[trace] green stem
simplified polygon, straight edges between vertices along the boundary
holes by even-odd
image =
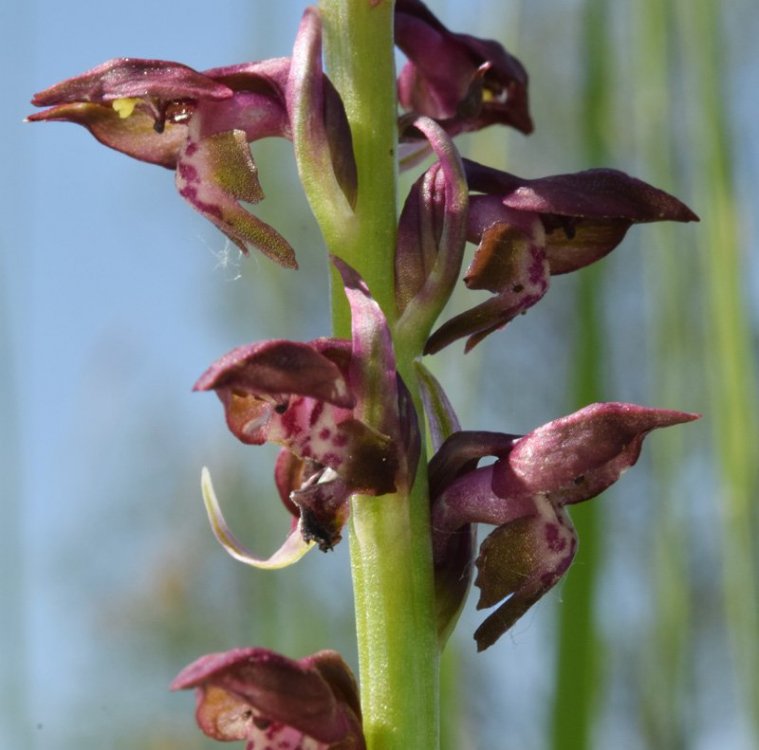
[[[353,267],[364,279],[392,325],[395,317],[393,257],[397,222],[397,170],[396,149],[397,141],[395,79],[393,48],[393,1],[383,0],[373,7],[368,0],[321,0],[326,66],[331,79],[343,99],[351,129],[358,170],[358,193],[354,221],[339,232],[325,238],[330,249]],[[337,288],[332,300],[337,334],[347,336],[350,330],[350,315],[342,298],[341,284],[334,284]]]
[[[368,750],[435,750],[438,746],[438,650],[435,618],[426,470],[421,470],[411,491],[377,498],[358,496],[353,499],[351,518],[351,559],[354,587],[364,729]],[[393,53],[393,2],[385,0],[372,4],[367,0],[321,0],[327,70],[343,100],[351,127],[358,170],[358,196],[353,220],[339,233],[324,234],[329,248],[361,274],[392,326],[396,318],[393,263],[397,220],[396,110],[395,77]],[[421,399],[412,362],[420,352],[401,349],[396,351],[397,367],[419,408]],[[339,283],[333,283],[333,328],[337,336],[350,336],[350,315]],[[426,457],[423,452],[418,466],[426,468]],[[364,405],[366,415],[374,412],[370,405]]]

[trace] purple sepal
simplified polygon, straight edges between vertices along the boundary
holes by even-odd
[[[296,36],[288,81],[287,96],[288,113],[292,125],[295,154],[300,176],[309,195],[308,182],[316,180],[319,192],[330,194],[333,190],[333,179],[349,207],[356,207],[358,179],[351,132],[342,100],[322,69],[321,19],[317,8],[310,7],[305,10]],[[332,195],[333,210],[338,206],[337,196]]]
[[[419,117],[408,125],[409,129],[417,130],[425,136],[438,160],[419,179],[411,189],[401,216],[394,264],[396,283],[396,306],[400,315],[396,333],[400,340],[424,340],[451,295],[460,271],[466,240],[468,200],[468,190],[461,159],[450,137],[436,122],[426,117]]]

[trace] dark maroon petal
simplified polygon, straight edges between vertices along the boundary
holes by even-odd
[[[396,43],[409,59],[399,75],[398,84],[399,101],[404,108],[439,120],[450,134],[479,129],[497,123],[513,126],[526,134],[532,131],[532,122],[529,114],[527,93],[528,79],[524,67],[497,42],[450,32],[419,0],[398,0],[395,7],[395,29]]]
[[[471,85],[475,79],[478,65],[471,59],[465,47],[457,42],[454,35],[449,32],[434,18],[434,24],[429,21],[434,16],[424,7],[424,19],[406,12],[406,3],[396,3],[395,31],[396,43],[409,59],[399,74],[398,87],[400,104],[406,109],[439,120],[447,120],[456,116],[462,106],[471,106],[467,101]]]
[[[434,565],[436,619],[439,642],[444,645],[453,629],[464,604],[471,585],[475,543],[476,545],[477,531],[475,524],[469,524],[446,536],[445,545],[438,548],[438,552]]]
[[[436,163],[418,178],[411,188],[405,201],[399,222],[395,263],[395,271],[396,307],[401,314],[410,301],[419,292],[430,273],[437,256],[438,244],[442,223],[442,213],[444,209],[444,177],[440,165]]]
[[[535,129],[529,112],[528,91],[528,75],[520,61],[505,50],[499,42],[461,34],[457,37],[467,46],[471,54],[482,60],[478,72],[485,93],[479,115],[468,123],[462,123],[461,129],[465,131],[478,130],[494,124],[508,125],[528,135]],[[457,123],[453,122],[452,127],[456,127]]]
[[[671,195],[620,171],[611,169],[594,169],[572,174],[566,174],[534,179],[521,178],[465,159],[464,163],[470,190],[500,196],[504,205],[517,210],[579,218],[600,218],[625,219],[635,223],[667,220],[685,222],[698,220],[697,216],[683,203]]]
[[[457,478],[474,470],[481,459],[488,457],[503,457],[508,455],[519,436],[493,432],[477,431],[458,431],[450,435],[430,460],[428,469],[430,488],[430,495],[433,499],[443,492],[447,486]]]
[[[460,271],[466,240],[468,201],[468,191],[460,156],[450,137],[437,123],[427,117],[419,117],[411,126],[423,133],[438,159],[417,185],[411,196],[412,205],[406,218],[402,217],[395,260],[396,290],[396,307],[402,315],[397,325],[397,341],[420,341],[427,337],[434,323],[450,297]]]
[[[224,740],[238,739],[280,741],[277,747],[298,750],[305,739],[298,732],[320,743],[318,748],[364,748],[364,743],[360,728],[360,716],[356,714],[355,683],[347,666],[335,652],[324,652],[296,661],[265,649],[249,648],[207,655],[185,668],[172,683],[173,690],[196,688],[198,692],[197,718],[201,729],[213,738]]]
[[[292,525],[296,524],[300,514],[298,508],[291,499],[291,494],[301,488],[306,482],[308,478],[315,470],[309,471],[309,466],[312,462],[300,458],[287,449],[283,447],[278,454],[275,464],[274,475],[275,484],[282,503],[293,517]]]
[[[233,93],[227,86],[182,64],[168,61],[131,58],[120,58],[110,60],[82,74],[64,81],[36,94],[32,100],[32,104],[40,107],[79,102],[108,102],[119,99],[138,98],[150,98],[166,102],[175,100],[208,98],[219,99],[231,97]]]
[[[318,351],[314,345],[283,340],[272,340],[238,347],[215,362],[201,377],[194,386],[194,390],[211,390],[228,389],[245,394],[277,396],[291,394],[307,396],[345,408],[352,408],[355,402],[343,374],[332,360]],[[326,346],[320,342],[319,346]]]
[[[399,463],[398,482],[404,480],[403,490],[410,491],[415,479],[421,453],[421,436],[419,420],[413,400],[409,391],[402,379],[398,375],[397,380],[398,395],[399,437],[397,454]]]
[[[359,722],[359,727],[362,715],[359,698],[359,690],[353,673],[339,653],[331,650],[323,650],[300,660],[300,663],[306,666],[315,668],[330,686],[337,700],[348,706]],[[360,750],[363,746],[363,741],[360,746],[356,745],[355,750]]]
[[[420,390],[424,406],[424,411],[427,421],[432,449],[437,452],[441,447],[446,439],[461,429],[459,421],[454,409],[441,385],[432,374],[421,362],[416,362],[416,368],[419,379]]]

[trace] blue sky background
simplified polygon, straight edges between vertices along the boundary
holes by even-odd
[[[117,55],[178,60],[198,69],[288,53],[303,5],[295,0],[158,3],[139,0],[126,4],[6,0],[0,7],[0,54],[5,72],[0,127],[0,472],[3,476],[0,611],[0,748],[142,747],[151,750],[215,746],[199,737],[190,718],[190,698],[166,695],[165,687],[178,669],[203,650],[231,647],[249,635],[274,648],[290,643],[296,656],[329,644],[350,650],[350,609],[345,548],[326,559],[306,559],[303,584],[294,573],[278,574],[273,583],[251,583],[210,541],[197,488],[200,465],[210,464],[222,497],[264,475],[264,492],[270,492],[266,451],[256,454],[228,438],[216,399],[189,391],[207,364],[233,346],[261,337],[309,338],[327,333],[326,278],[312,221],[292,184],[293,164],[285,143],[256,145],[266,194],[286,193],[286,201],[262,205],[261,214],[275,218],[296,247],[304,271],[288,275],[258,256],[243,260],[175,194],[172,172],[136,162],[98,145],[82,128],[63,124],[24,124],[31,93]],[[560,285],[503,346],[474,353],[461,364],[457,350],[436,363],[472,428],[523,432],[566,411],[566,393],[556,387],[570,353],[566,331],[570,285]],[[429,3],[451,27],[500,37],[531,69],[538,134],[533,141],[489,135],[479,155],[529,175],[583,168],[572,149],[573,127],[561,108],[577,79],[572,63],[572,2],[558,24],[537,24],[551,2],[529,3],[519,16],[507,7],[496,20],[479,12],[487,3]],[[468,686],[458,708],[483,737],[495,737],[507,713],[513,712],[512,747],[537,747],[550,689],[550,654],[541,648],[551,622],[540,613],[529,616],[487,659],[474,657],[466,634],[459,661]],[[759,66],[750,42],[759,28],[754,12],[728,28],[735,43],[729,94],[744,214],[749,294],[755,330],[759,318],[755,212],[759,153],[757,134]],[[626,256],[610,261],[614,305],[608,323],[632,352],[642,345],[640,329],[622,320],[641,315],[636,242]],[[698,748],[748,748],[732,698],[705,692],[699,700],[714,699],[728,719],[705,721]],[[612,565],[605,586],[615,603],[607,625],[636,616],[636,583]],[[646,383],[627,376],[628,360],[610,361],[618,400],[644,400]],[[325,624],[304,635],[297,626],[301,589],[309,590]],[[621,502],[611,528],[643,525]],[[229,512],[254,529],[262,523],[260,515],[242,506]],[[616,728],[617,748],[638,748],[632,729]],[[517,20],[525,27],[549,29],[535,42],[514,33]],[[693,507],[707,528],[713,512],[699,495]],[[709,472],[701,466],[681,486],[690,493]],[[629,477],[626,493],[645,492],[645,480]],[[615,166],[635,171],[634,159],[622,151]],[[274,613],[271,625],[247,623],[262,612]],[[625,565],[627,536],[613,537]],[[469,608],[462,631],[480,621]],[[684,391],[680,408],[698,408]],[[685,255],[690,235],[677,235]],[[535,364],[550,351],[550,367]],[[139,724],[140,742],[127,733]],[[706,553],[714,541],[703,530]]]

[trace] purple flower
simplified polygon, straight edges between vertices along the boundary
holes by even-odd
[[[279,567],[295,561],[315,542],[325,551],[338,542],[348,511],[351,494],[382,495],[411,484],[420,447],[416,419],[407,391],[396,375],[391,342],[384,315],[358,276],[348,266],[334,259],[344,281],[354,322],[352,341],[325,338],[305,343],[275,340],[237,347],[212,365],[196,383],[195,390],[214,390],[221,399],[230,431],[244,443],[255,445],[271,442],[283,447],[274,473],[280,496],[295,520],[283,547],[266,561],[254,557],[234,538],[223,520],[208,475],[204,472],[203,489],[209,516],[217,537],[234,557],[257,567]],[[371,393],[373,403],[381,403],[382,423],[369,425],[362,410]]]
[[[221,741],[247,740],[246,749],[273,748],[280,750],[363,750],[365,746],[361,725],[361,713],[355,680],[350,670],[338,653],[326,650],[298,660],[293,660],[263,648],[242,648],[203,656],[185,668],[172,683],[172,690],[195,689],[197,695],[196,720],[201,730],[209,737]]]
[[[451,32],[418,0],[397,0],[395,8],[395,41],[408,59],[398,77],[398,94],[402,107],[418,115],[425,115],[440,122],[451,135],[481,129],[493,124],[509,125],[527,134],[534,129],[528,107],[528,77],[524,67],[497,42]]]
[[[298,473],[302,478],[300,487],[290,489],[289,499],[301,509],[302,532],[307,541],[314,539],[326,550],[338,541],[348,497],[353,492],[384,494],[395,489],[395,474],[398,463],[395,447],[389,437],[376,431],[355,417],[356,395],[349,385],[350,342],[332,339],[322,339],[307,343],[275,340],[239,347],[218,360],[197,382],[195,390],[214,390],[222,401],[229,429],[242,442],[255,445],[273,441],[299,460]]]
[[[474,523],[485,523],[497,526],[483,542],[475,563],[478,571],[475,583],[480,589],[479,609],[501,604],[474,633],[480,651],[490,646],[559,580],[571,564],[577,548],[577,537],[565,506],[597,497],[638,460],[643,439],[651,430],[695,420],[699,415],[618,403],[594,404],[536,429],[522,437],[492,433],[458,432],[449,437],[431,460],[429,470],[432,504],[432,521],[440,629],[446,631],[463,601],[471,571]],[[478,468],[477,463],[486,456],[496,456],[496,463]]]
[[[602,258],[619,244],[632,224],[667,220],[685,222],[699,220],[690,209],[674,197],[620,171],[609,169],[597,169],[536,179],[525,179],[469,161],[463,160],[471,192],[467,225],[467,239],[479,246],[463,280],[469,289],[492,291],[495,296],[444,323],[428,339],[424,353],[434,353],[460,338],[467,337],[466,351],[538,302],[548,289],[550,276],[577,270]]]
[[[258,203],[264,196],[248,143],[267,137],[294,138],[291,120],[299,110],[296,98],[308,101],[310,115],[307,146],[315,158],[326,153],[319,163],[331,164],[338,183],[349,197],[354,192],[356,179],[350,133],[340,98],[323,75],[318,61],[313,63],[314,74],[305,82],[297,81],[295,97],[290,86],[291,59],[279,58],[198,72],[182,64],[167,61],[117,58],[35,95],[33,105],[50,108],[27,118],[31,121],[69,121],[85,126],[100,142],[137,159],[175,170],[177,190],[192,206],[213,223],[245,253],[254,246],[285,267],[297,267],[294,251],[278,232],[245,209],[241,203]]]

